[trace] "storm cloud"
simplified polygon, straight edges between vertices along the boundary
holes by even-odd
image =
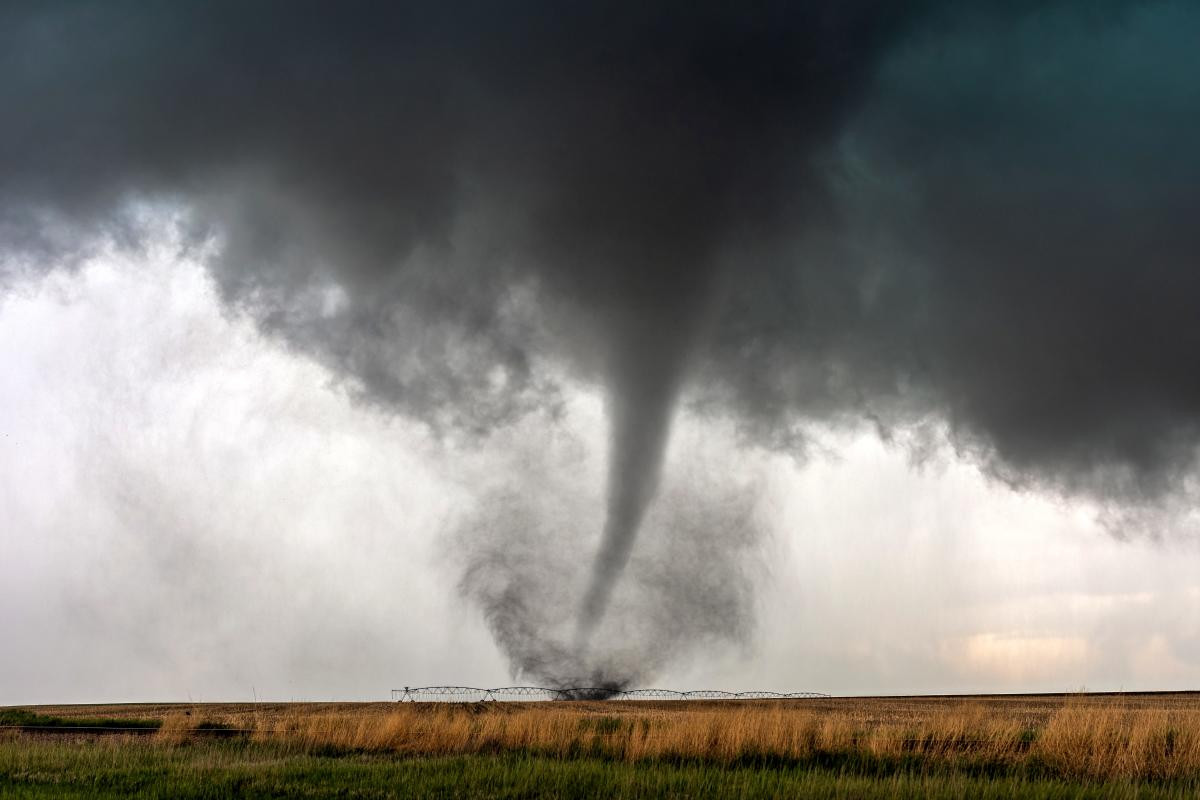
[[[886,432],[940,423],[957,446],[1003,480],[1146,507],[1183,486],[1195,464],[1200,387],[1195,317],[1200,105],[1193,50],[1200,12],[1186,2],[895,3],[866,0],[728,7],[687,4],[463,4],[327,6],[315,3],[10,3],[0,15],[0,227],[8,275],[70,260],[94,232],[138,240],[131,203],[172,203],[228,303],[250,312],[263,328],[337,371],[363,400],[421,419],[446,436],[481,436],[555,406],[563,380],[604,386],[611,425],[607,500],[603,533],[594,570],[581,594],[583,638],[599,624],[656,494],[674,412],[681,395],[706,412],[736,419],[751,442],[802,450],[805,424],[870,422]],[[537,663],[524,641],[537,616],[509,620],[513,587],[537,587],[514,567],[494,592],[495,559],[483,548],[463,579],[517,665]],[[475,526],[515,543],[546,528],[526,515],[530,485],[514,477],[517,493]],[[696,585],[723,585],[740,560],[706,562]],[[724,638],[739,640],[747,622],[731,612]]]

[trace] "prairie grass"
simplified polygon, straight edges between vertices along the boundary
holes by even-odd
[[[203,732],[239,733],[254,742],[282,745],[313,753],[355,753],[434,757],[512,754],[557,758],[593,758],[624,763],[662,762],[728,765],[826,764],[869,770],[885,765],[936,766],[998,774],[1015,772],[1091,780],[1175,780],[1200,778],[1200,697],[1182,694],[1037,698],[842,699],[817,701],[611,702],[444,704],[301,704],[164,707],[156,714],[162,725],[153,737],[162,744],[180,744]],[[97,707],[96,713],[112,715],[112,708]]]
[[[116,800],[131,797],[169,800],[210,800],[235,796],[249,800],[286,797],[371,799],[423,797],[456,798],[600,798],[607,800],[660,797],[769,798],[920,798],[927,800],[1026,798],[1030,800],[1079,800],[1117,798],[1152,800],[1196,797],[1196,782],[1152,783],[1122,781],[1088,782],[1016,774],[980,775],[941,769],[864,774],[821,765],[779,765],[768,769],[707,763],[624,762],[588,757],[566,759],[520,754],[398,758],[387,754],[319,755],[277,743],[199,740],[183,745],[164,743],[151,736],[95,738],[89,741],[7,738],[0,734],[0,797],[10,800]]]
[[[341,750],[444,756],[510,752],[526,752],[559,757],[584,755],[629,762],[658,759],[727,764],[753,762],[804,762],[857,757],[879,760],[938,761],[989,769],[1032,765],[1062,776],[1098,779],[1172,779],[1200,775],[1200,710],[1171,710],[1124,708],[1119,700],[1102,703],[1069,700],[1038,725],[1030,725],[1016,717],[993,713],[972,701],[941,708],[921,718],[868,720],[853,712],[820,711],[780,704],[674,713],[658,712],[608,714],[557,707],[520,707],[400,706],[387,713],[368,715],[345,711],[285,714],[256,731],[255,736]]]

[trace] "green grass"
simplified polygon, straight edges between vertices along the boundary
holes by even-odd
[[[43,715],[18,708],[14,709],[0,709],[0,726],[22,726],[48,728],[98,728],[119,729],[124,728],[157,729],[162,725],[161,720],[147,719],[128,719],[104,718],[100,719],[82,718],[67,718]]]
[[[226,798],[332,797],[559,798],[721,797],[904,798],[1178,798],[1198,796],[1200,784],[1081,783],[1020,773],[987,775],[901,766],[866,776],[849,765],[721,766],[657,761],[633,764],[590,758],[560,759],[524,754],[422,758],[353,754],[317,755],[280,745],[249,742],[243,739],[199,741],[180,746],[124,737],[72,742],[11,735],[0,738],[0,798]]]

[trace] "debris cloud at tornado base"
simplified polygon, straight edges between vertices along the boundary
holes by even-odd
[[[481,502],[509,510],[479,520],[461,586],[483,612],[516,670],[568,683],[645,677],[702,641],[743,642],[752,625],[752,582],[729,579],[736,592],[691,593],[723,581],[651,575],[638,553],[665,541],[737,542],[749,525],[712,515],[675,519],[705,498],[656,500],[672,422],[684,390],[709,414],[734,420],[751,443],[802,450],[805,424],[870,422],[886,433],[936,421],[956,448],[1008,483],[1097,499],[1111,506],[1119,533],[1154,516],[1194,475],[1200,404],[1197,241],[1200,105],[1189,77],[1200,12],[1188,2],[858,2],[771,3],[739,10],[666,3],[627,9],[598,4],[412,4],[335,13],[321,3],[10,3],[0,13],[0,102],[21,110],[1,129],[0,237],[5,249],[0,286],[51,264],[69,264],[97,234],[135,246],[140,236],[130,203],[173,203],[227,303],[251,313],[263,329],[332,367],[364,401],[423,420],[450,440],[484,438],[556,408],[564,381],[603,386],[610,423],[606,496],[594,518],[548,527],[523,480]],[[608,614],[638,617],[643,603],[682,605],[643,584],[657,582],[720,622],[682,626],[658,648],[618,648],[603,628]],[[739,573],[746,563],[732,543],[710,569]],[[527,547],[520,564],[498,556],[507,543]]]
[[[586,510],[603,508],[604,497],[587,480],[595,471],[568,434],[558,433],[554,444],[521,435],[511,445],[512,463],[522,465],[517,478],[481,479],[478,504],[456,526],[450,538],[455,563],[461,566],[460,592],[482,611],[487,625],[520,679],[555,688],[584,687],[617,690],[638,686],[667,670],[730,648],[737,654],[751,646],[755,629],[757,587],[769,578],[770,531],[763,522],[766,483],[760,458],[729,459],[730,431],[717,435],[688,418],[672,448],[672,456],[621,580],[613,585],[607,613],[596,621],[585,642],[579,637],[579,600],[595,580],[592,559],[599,532]]]

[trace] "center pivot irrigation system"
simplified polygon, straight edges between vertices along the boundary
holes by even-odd
[[[732,692],[719,690],[678,691],[669,689],[637,689],[625,690],[602,687],[547,688],[543,687],[519,686],[486,689],[460,686],[432,686],[428,687],[406,687],[392,690],[392,700],[399,702],[475,702],[498,701],[577,700],[682,700],[793,699],[826,698],[830,695],[814,692],[800,692],[784,693],[769,691]]]

